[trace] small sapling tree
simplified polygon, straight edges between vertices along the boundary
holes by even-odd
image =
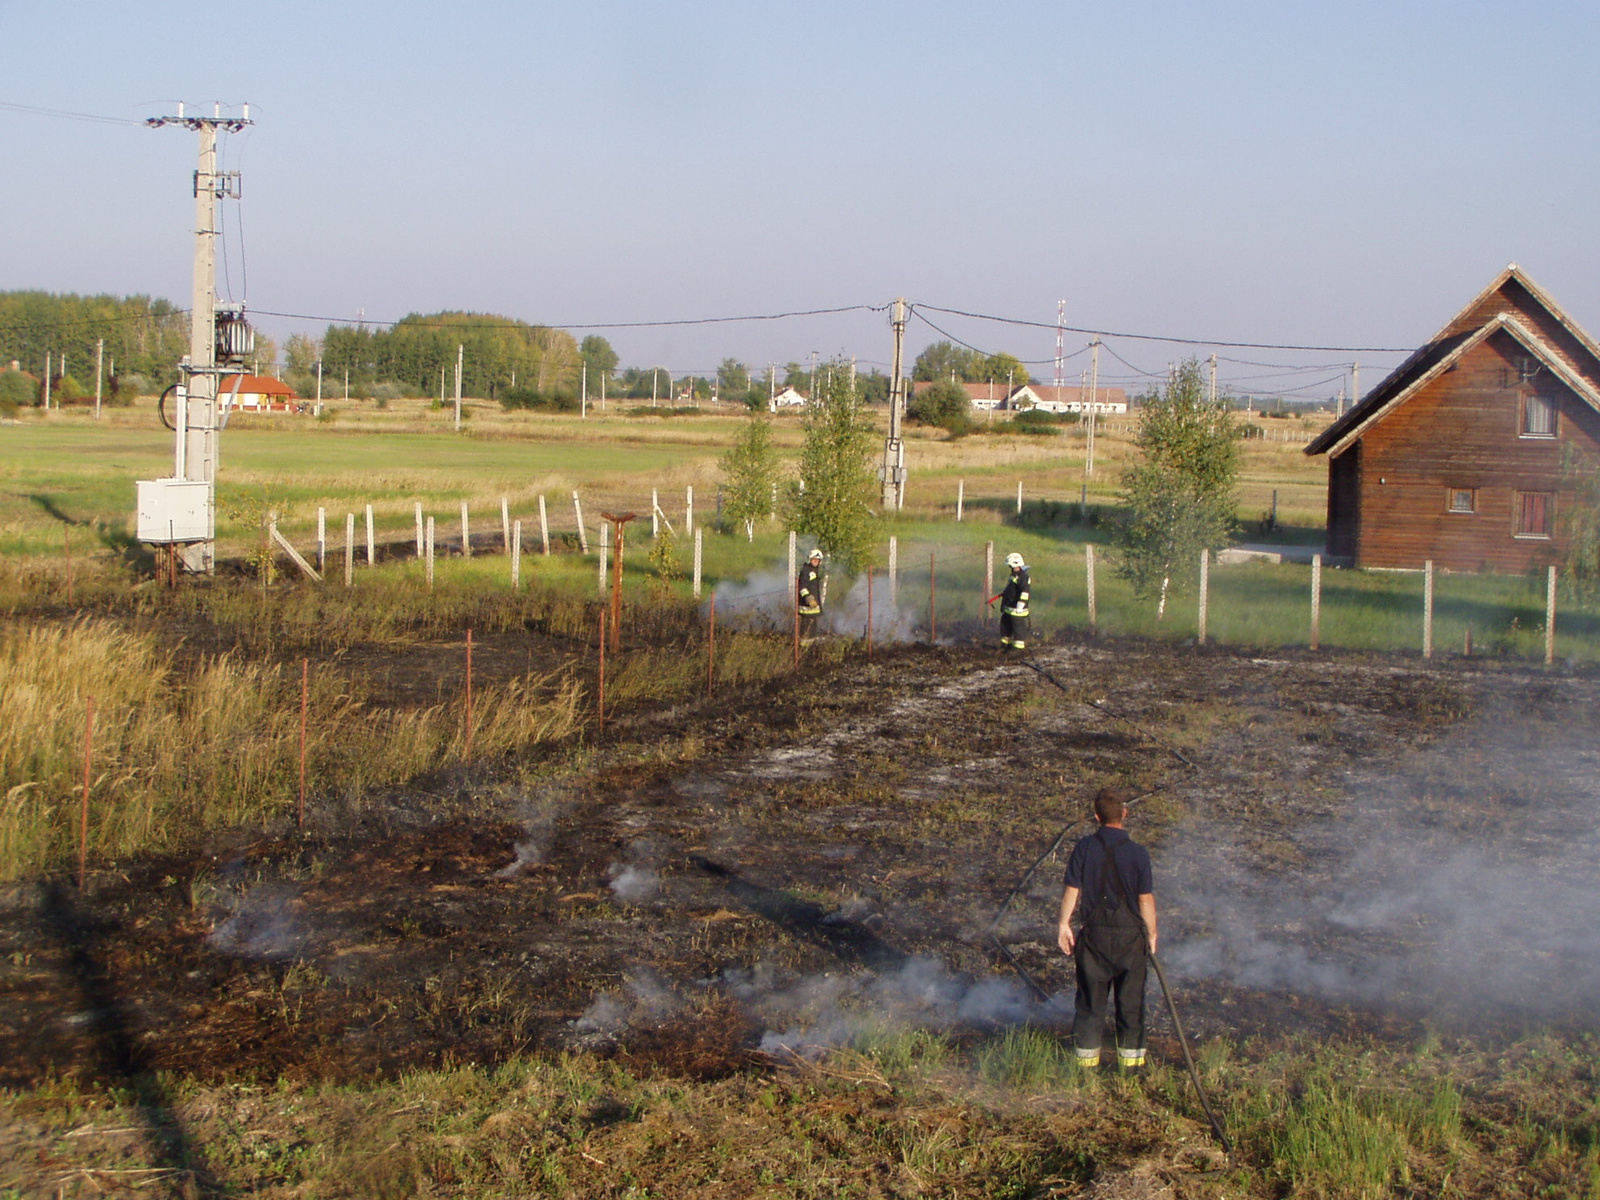
[[[772,494],[777,478],[777,458],[772,444],[770,420],[764,411],[751,410],[734,445],[722,458],[724,511],[727,520],[735,526],[743,524],[753,533],[754,526],[770,512]]]
[[[877,519],[872,507],[880,486],[872,462],[877,433],[866,411],[847,364],[834,361],[818,371],[818,386],[806,407],[804,419],[805,439],[800,462],[800,487],[790,495],[795,530],[815,536],[818,546],[849,570],[868,565],[877,534]]]
[[[1239,450],[1227,396],[1209,400],[1199,363],[1192,358],[1175,369],[1164,390],[1142,396],[1140,428],[1135,441],[1142,459],[1122,472],[1120,498],[1127,512],[1118,532],[1120,558],[1117,569],[1141,598],[1158,595],[1158,618],[1162,616],[1170,587],[1186,588],[1197,580],[1200,552],[1223,546],[1233,527]]]
[[[1574,594],[1581,603],[1588,603],[1600,590],[1600,459],[1577,451],[1568,446],[1564,454],[1564,478],[1574,491],[1573,502],[1565,506],[1563,518],[1568,545],[1564,574]]]

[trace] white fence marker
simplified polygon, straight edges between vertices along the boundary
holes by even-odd
[[[472,551],[471,547],[470,532],[467,501],[463,500],[461,506],[462,556],[470,559]]]
[[[520,569],[522,550],[522,524],[519,518],[514,522],[511,543],[511,573],[513,591],[520,591]]]
[[[608,554],[610,543],[611,526],[608,521],[600,526],[600,533],[598,575],[598,582],[599,592],[602,597],[605,595],[607,580]]]
[[[365,504],[366,563],[370,568],[375,562],[375,542],[373,509],[371,504]]]
[[[1097,598],[1096,594],[1095,549],[1094,544],[1086,544],[1086,570],[1088,623],[1091,634],[1096,631],[1097,623]]]
[[[695,599],[699,599],[702,591],[702,554],[703,530],[697,527],[694,532],[693,579],[693,595]]]
[[[1209,572],[1209,548],[1202,550],[1200,564],[1199,603],[1197,641],[1199,645],[1204,645],[1207,639]]]
[[[319,572],[325,574],[326,568],[326,512],[325,507],[319,505],[317,523],[317,568]]]
[[[505,552],[510,553],[511,547],[511,522],[507,497],[502,494],[500,501],[502,523],[503,545]]]
[[[898,552],[897,537],[892,535],[889,539],[888,554],[888,577],[890,592],[891,607],[897,607],[898,601]]]
[[[347,514],[344,553],[344,574],[345,586],[350,587],[353,581],[354,546],[355,536],[355,516],[352,512]]]
[[[542,553],[546,556],[550,554],[548,522],[545,495],[539,494],[539,513]]]
[[[1432,559],[1425,561],[1425,587],[1424,604],[1423,657],[1430,660],[1433,652],[1434,584],[1434,565]]]
[[[435,518],[430,515],[426,521],[425,544],[425,572],[427,588],[431,591],[434,587],[435,577]]]
[[[958,490],[956,519],[959,524],[963,521],[964,500],[964,480],[958,480]]]
[[[1551,564],[1548,568],[1547,581],[1545,644],[1545,665],[1553,665],[1554,659],[1557,586],[1557,567]]]
[[[583,514],[578,492],[574,490],[572,494],[577,523],[577,528],[581,552],[586,555],[589,551],[586,529],[584,525]]]
[[[1320,645],[1320,619],[1322,572],[1322,554],[1315,553],[1312,560],[1311,587],[1311,613],[1310,650],[1317,651]]]
[[[419,559],[424,555],[424,520],[421,502],[417,500],[414,504],[414,514],[416,534],[416,552]]]

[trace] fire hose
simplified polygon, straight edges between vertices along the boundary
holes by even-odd
[[[998,935],[999,927],[1017,896],[1026,888],[1043,864],[1057,853],[1071,832],[1087,822],[1084,817],[1067,823],[1044,852],[1031,865],[1005,899],[987,929],[991,940],[1004,958],[1039,999],[1047,1003],[1052,998],[1015,957]],[[1222,1122],[1213,1107],[1200,1076],[1170,987],[1157,954],[1150,950],[1148,957],[1158,979],[1198,1099],[1213,1132],[1226,1154],[1231,1156],[1233,1148]],[[1165,743],[1131,720],[1112,711],[1101,702],[1083,700],[1085,704],[1131,726],[1153,743],[1173,754],[1192,771],[1200,770],[1198,765],[1175,748]],[[1068,695],[1073,694],[1067,687],[1029,660],[1026,665]],[[1128,802],[1129,809],[1149,796],[1168,789],[1174,784],[1169,782],[1139,794]]]

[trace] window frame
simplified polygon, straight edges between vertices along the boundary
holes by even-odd
[[[1512,535],[1514,539],[1552,541],[1555,524],[1555,493],[1549,492],[1515,490],[1512,517]],[[1523,529],[1526,499],[1535,496],[1544,497],[1543,505],[1544,531],[1527,531]]]
[[[1446,513],[1453,515],[1475,515],[1477,511],[1477,495],[1478,489],[1474,487],[1446,487]],[[1467,507],[1458,507],[1456,503],[1457,496],[1465,495],[1467,499]]]
[[[1543,440],[1553,440],[1559,437],[1559,407],[1555,398],[1543,395],[1533,390],[1526,390],[1519,395],[1519,414],[1518,435],[1520,439]],[[1549,432],[1539,432],[1530,429],[1529,415],[1532,410],[1534,402],[1544,405],[1548,411],[1549,425]]]

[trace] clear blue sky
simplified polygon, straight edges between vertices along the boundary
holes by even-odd
[[[911,300],[1050,322],[1063,298],[1070,325],[1242,341],[1413,347],[1515,259],[1590,329],[1600,331],[1600,70],[1600,7],[1593,0],[1304,3],[828,0],[434,4],[273,0],[242,7],[0,0],[0,101],[135,119],[194,104],[250,102],[258,126],[227,141],[227,166],[244,171],[243,211],[229,214],[229,279],[241,296],[240,219],[252,307],[321,316],[396,318],[408,312],[464,307],[550,323],[640,321]],[[32,116],[0,108],[0,288],[154,293],[188,305],[194,134]],[[704,370],[728,354],[757,364],[841,353],[887,361],[890,335],[880,314],[607,333],[626,364]],[[1049,360],[1054,333],[952,320],[945,328],[987,349]],[[1303,364],[1361,357],[1368,387],[1396,356],[1224,351],[1225,357]],[[1183,348],[1120,339],[1111,346],[1137,366],[1158,371]],[[262,320],[275,337],[323,323]],[[939,336],[914,324],[910,352]],[[1226,362],[1225,379],[1263,371]]]

